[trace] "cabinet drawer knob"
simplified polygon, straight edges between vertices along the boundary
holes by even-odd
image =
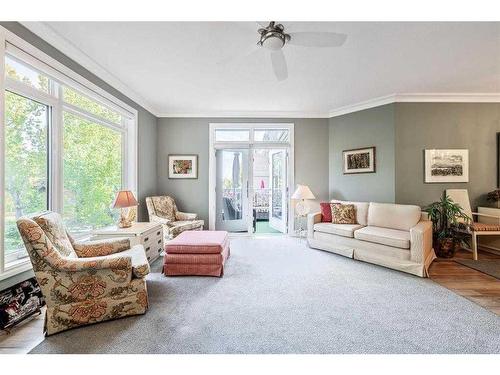
[[[158,230],[157,235],[160,235],[161,233],[161,231],[159,231]]]
[[[160,238],[158,241],[158,244],[161,244],[162,240]]]
[[[147,246],[146,251],[149,251],[150,249],[150,247],[148,247]]]
[[[149,239],[149,237],[145,237],[144,241],[147,242]]]
[[[158,251],[158,253],[161,253],[162,249],[163,248],[159,248]]]

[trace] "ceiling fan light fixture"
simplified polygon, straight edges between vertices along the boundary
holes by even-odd
[[[276,24],[272,21],[266,28],[262,28],[257,31],[261,36],[259,41],[257,44],[270,50],[275,51],[279,50],[290,40],[290,36],[284,33],[284,27],[280,24]]]
[[[270,50],[278,50],[282,48],[284,46],[285,42],[284,38],[280,38],[279,36],[274,35],[270,35],[263,39],[260,44],[261,46]]]

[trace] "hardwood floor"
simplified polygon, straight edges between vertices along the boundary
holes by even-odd
[[[500,280],[488,275],[460,264],[451,259],[443,259],[439,258],[434,261],[429,270],[430,278],[437,283],[495,313],[500,316]],[[500,255],[493,254],[488,252],[478,251],[479,259],[500,259]],[[461,250],[455,256],[455,258],[472,259],[471,251]]]
[[[500,280],[475,270],[454,262],[453,259],[436,259],[431,266],[429,271],[431,279],[437,283],[458,294],[499,315],[500,315]],[[43,322],[45,310],[42,314],[13,328],[10,334],[0,331],[0,354],[16,354],[27,353],[44,339],[43,330]],[[500,259],[500,255],[495,255],[490,253],[479,251],[479,259]],[[472,259],[471,252],[462,250],[456,254],[456,258]]]

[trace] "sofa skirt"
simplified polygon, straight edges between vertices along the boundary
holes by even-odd
[[[428,277],[428,268],[435,258],[433,250],[423,264],[410,261],[410,251],[406,249],[401,249],[384,245],[377,244],[352,238],[339,236],[315,231],[313,237],[308,237],[308,243],[309,247],[330,252],[358,260],[382,266],[422,277]]]

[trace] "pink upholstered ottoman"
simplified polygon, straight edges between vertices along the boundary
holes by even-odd
[[[224,265],[226,260],[230,254],[230,250],[228,234],[226,231],[185,231],[166,244],[165,251],[163,271],[166,276],[183,275],[194,275],[215,276],[222,277]]]

